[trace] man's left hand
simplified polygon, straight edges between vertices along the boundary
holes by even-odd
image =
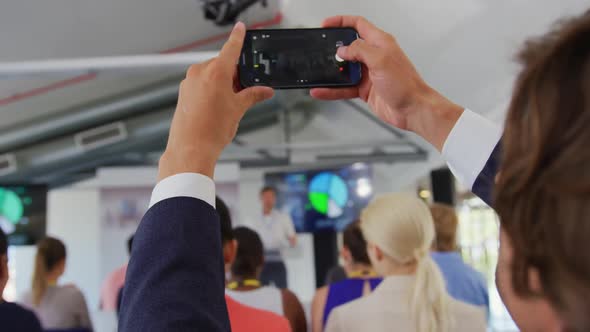
[[[246,30],[245,25],[239,21],[235,26],[228,40],[223,47],[218,57],[204,63],[192,65],[188,70],[185,79],[181,82],[177,106],[171,126],[167,147],[160,160],[159,169],[159,180],[180,173],[199,173],[213,178],[215,165],[223,150],[233,139],[236,135],[239,123],[247,110],[256,104],[273,96],[273,89],[266,87],[254,87],[246,89],[240,91],[237,81],[237,68],[236,64],[240,56]]]

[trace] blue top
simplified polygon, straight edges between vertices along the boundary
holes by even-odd
[[[438,265],[446,281],[447,288],[450,295],[456,299],[467,303],[479,306],[485,306],[489,313],[489,297],[486,282],[484,276],[473,268],[463,262],[462,258],[458,252],[433,252],[431,255],[433,259]]]
[[[6,302],[0,300],[0,326],[2,331],[21,332],[41,332],[42,330],[39,320],[34,313],[14,303]]]
[[[354,278],[349,278],[329,285],[328,294],[324,310],[323,321],[324,327],[327,322],[329,315],[333,309],[343,304],[350,302],[359,298],[363,295],[363,290],[365,282],[369,282],[372,292],[381,282],[383,278],[372,278],[368,279]]]

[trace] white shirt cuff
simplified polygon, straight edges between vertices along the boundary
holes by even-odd
[[[215,185],[212,179],[204,175],[196,173],[181,173],[165,178],[158,183],[153,190],[149,206],[150,208],[159,202],[169,198],[180,197],[190,197],[202,200],[215,208]]]
[[[475,181],[483,169],[490,157],[494,149],[502,137],[503,131],[501,127],[491,121],[472,111],[466,109],[461,116],[451,131],[444,144],[442,154],[452,172],[463,185],[471,189]]]

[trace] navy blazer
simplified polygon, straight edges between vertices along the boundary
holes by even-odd
[[[204,331],[208,332],[231,331],[224,295],[225,281],[219,220],[216,210],[205,202],[194,198],[177,197],[162,201],[151,207],[143,218],[135,236],[122,297],[119,326],[119,331]]]
[[[489,205],[492,206],[493,190],[495,183],[496,176],[499,168],[500,160],[501,144],[501,140],[496,146],[493,151],[485,165],[473,184],[472,191],[474,193]]]
[[[14,303],[3,301],[0,294],[0,331],[21,332],[42,332],[41,324],[34,312]]]

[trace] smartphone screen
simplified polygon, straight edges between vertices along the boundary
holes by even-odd
[[[299,88],[353,86],[359,84],[361,77],[361,67],[360,63],[344,61],[336,55],[338,47],[349,45],[358,38],[357,32],[350,28],[324,28],[319,29],[285,29],[247,30],[241,57],[239,61],[239,72],[240,82],[243,87],[262,85],[279,89],[290,88]]]

